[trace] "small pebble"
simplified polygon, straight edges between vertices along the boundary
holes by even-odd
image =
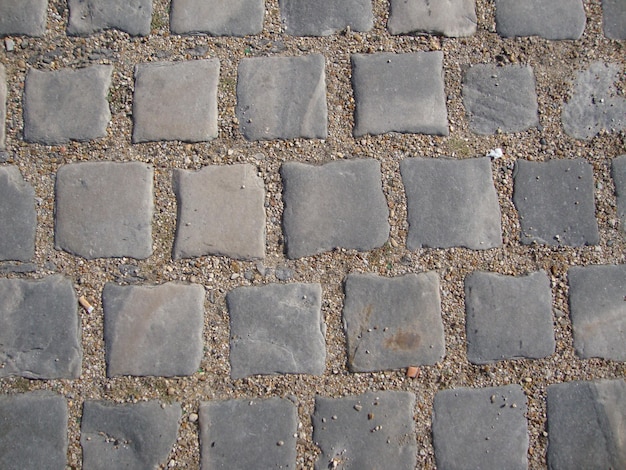
[[[11,52],[13,51],[15,47],[15,43],[12,39],[8,38],[5,38],[5,47],[7,52]]]
[[[354,408],[357,411],[361,411],[362,409],[362,405],[358,404],[356,404],[355,403]]]
[[[197,420],[198,422],[198,414],[194,413],[190,413],[188,419],[190,422],[195,423]]]

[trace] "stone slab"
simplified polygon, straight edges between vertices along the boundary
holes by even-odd
[[[40,280],[0,279],[0,322],[3,326],[0,330],[0,377],[20,376],[35,379],[75,379],[80,376],[82,357],[80,322],[77,312],[77,300],[71,280],[59,275],[53,275]]]
[[[280,11],[286,34],[296,36],[328,36],[344,30],[349,27],[353,31],[358,31],[362,32],[371,30],[374,23],[371,0],[344,0],[340,2],[333,0],[279,0]]]
[[[614,181],[617,204],[617,212],[620,222],[620,230],[622,234],[626,235],[626,155],[622,155],[612,160],[612,176]]]
[[[304,138],[326,139],[327,135],[327,112],[324,56],[319,53],[298,57],[259,57],[242,59],[239,63],[238,71],[236,112],[241,131],[246,139],[254,141],[263,140]]]
[[[577,355],[582,358],[600,357],[609,360],[626,361],[626,265],[594,265],[583,267],[573,267],[568,270],[570,314],[572,319],[574,341],[574,345]]]
[[[273,284],[260,287],[238,287],[227,293],[227,303],[230,316],[230,355],[231,377],[235,379],[258,374],[303,374],[322,375],[325,368],[325,326],[321,312],[321,284]]]
[[[443,54],[440,50],[435,52],[356,54],[352,54],[352,82],[356,106],[355,117],[354,136],[392,132],[443,135],[449,135],[443,75]]]
[[[153,168],[147,164],[136,162],[123,163],[113,162],[85,162],[65,165],[59,168],[56,180],[56,210],[55,247],[88,259],[107,257],[128,257],[144,259],[152,255],[153,174]]]
[[[263,22],[265,9],[263,0],[230,0],[226,2],[222,0],[172,0],[170,19],[171,31],[175,34],[187,34],[204,33],[215,36],[243,36],[261,34],[263,27]]]
[[[6,145],[6,114],[7,92],[6,76],[5,67],[0,63],[0,151],[5,149]]]
[[[506,386],[481,388],[477,389],[463,388],[444,390],[435,394],[432,422],[433,441],[437,466],[438,470],[465,469],[473,468],[523,470],[528,468],[527,455],[529,440],[525,415],[527,407],[524,392],[518,384]]]
[[[477,20],[475,9],[475,0],[446,0],[433,2],[429,0],[390,0],[390,13],[387,27],[392,35],[423,33],[441,35],[448,37],[460,37],[471,36],[476,32]]]
[[[24,139],[28,142],[50,145],[63,144],[71,140],[86,141],[107,136],[107,128],[111,115],[107,98],[112,76],[113,66],[107,65],[94,65],[80,69],[64,69],[56,71],[42,71],[31,68],[26,76],[23,107],[24,113]]]
[[[104,337],[106,349],[107,375],[111,377],[124,375],[145,376],[184,376],[191,375],[197,371],[203,356],[204,292],[203,286],[168,283],[157,286],[121,286],[111,283],[106,283],[102,295],[104,311]]]
[[[218,58],[179,62],[161,62],[136,65],[135,70],[135,89],[133,103],[133,143],[177,140],[187,142],[197,142],[210,141],[218,136],[217,115],[217,88],[220,64]]]
[[[382,246],[388,239],[390,227],[388,221],[389,212],[383,191],[380,163],[373,159],[356,159],[331,162],[321,166],[316,166],[293,162],[284,163],[281,168],[284,206],[283,223],[287,256],[291,258],[298,258],[312,255],[340,247],[365,251]]]
[[[608,38],[618,40],[622,40],[626,39],[626,3],[622,0],[602,0],[603,24],[604,35]]]
[[[22,35],[39,37],[44,35],[46,31],[47,14],[48,0],[0,0],[0,37],[14,35]]]
[[[313,425],[313,441],[322,449],[315,466],[315,470],[338,468],[349,470],[382,468],[415,470],[417,450],[413,416],[415,397],[412,393],[396,391],[380,391],[378,392],[367,392],[361,395],[335,399],[318,396],[315,401],[315,411],[312,417]]]
[[[118,29],[134,36],[146,36],[150,34],[152,15],[152,0],[68,0],[69,16],[67,31],[68,35],[87,35],[107,29]]]
[[[32,186],[24,180],[17,166],[0,166],[0,261],[10,260],[21,261],[28,261],[34,256],[37,219],[35,204],[35,192]]]

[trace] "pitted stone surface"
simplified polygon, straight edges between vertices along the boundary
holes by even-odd
[[[56,179],[56,211],[55,244],[57,248],[88,259],[104,257],[130,257],[140,259],[148,258],[152,254],[153,168],[147,164],[136,162],[125,163],[109,162],[88,162],[65,165],[59,168]]]
[[[603,22],[603,28],[605,36],[611,39],[622,40],[626,39],[626,3],[622,0],[602,0]]]
[[[211,166],[195,172],[182,170],[174,170],[174,187],[178,203],[178,215],[176,236],[173,253],[174,259],[196,257],[206,255],[221,255],[239,259],[248,259],[263,258],[265,254],[265,193],[262,179],[258,177],[256,168],[249,164],[226,166]]]
[[[24,139],[29,142],[51,145],[66,143],[71,140],[84,141],[107,136],[107,126],[111,118],[107,97],[111,81],[113,66],[105,65],[94,65],[81,69],[66,69],[55,71],[43,71],[31,69],[26,76],[24,96]]]
[[[626,383],[623,379],[614,380],[578,381],[549,385],[547,389],[547,403],[548,447],[547,459],[549,468],[555,470],[592,468],[596,469],[611,469],[626,468],[626,446],[624,446],[624,423],[626,423]]]
[[[477,19],[475,9],[475,0],[441,0],[433,2],[429,0],[390,0],[390,14],[388,22],[388,29],[393,35],[416,33],[425,33],[442,35],[448,37],[457,37],[470,36],[476,32]]]
[[[227,301],[230,318],[230,355],[231,377],[235,379],[257,374],[284,374],[288,373],[322,375],[325,367],[325,327],[321,313],[321,284],[270,284],[262,287],[238,287],[228,293]]]
[[[242,36],[258,34],[262,32],[264,15],[264,0],[230,0],[226,2],[222,0],[172,0],[170,19],[171,31],[176,34],[206,33],[215,36]]]
[[[340,247],[365,251],[380,247],[387,241],[389,234],[388,209],[385,197],[382,191],[382,180],[380,163],[373,159],[362,159],[331,162],[322,166],[315,166],[294,162],[284,163],[281,168],[283,183],[283,199],[285,205],[283,219],[287,257],[298,258],[312,255]]]
[[[81,369],[82,353],[77,302],[71,280],[59,275],[55,275],[39,280],[0,279],[0,367],[0,377],[20,376],[35,379],[75,379],[79,377]]]
[[[152,0],[68,0],[69,12],[69,21],[67,31],[69,35],[88,35],[106,29],[118,29],[134,36],[146,36],[150,34],[152,15]]]
[[[218,136],[217,115],[217,87],[220,67],[218,58],[179,62],[165,62],[142,64],[135,66],[135,89],[133,103],[133,143],[176,140],[191,142],[209,141]]]
[[[354,136],[369,134],[382,134],[390,132],[448,135],[446,99],[444,92],[443,67],[443,53],[439,51],[397,54],[393,53],[352,54],[352,82],[354,90],[354,97],[356,102]]]
[[[340,32],[348,27],[353,31],[370,31],[373,26],[372,0],[343,0],[339,2],[335,0],[280,0],[281,17],[285,25],[285,32],[290,35],[299,36],[328,36]]]
[[[34,257],[37,219],[35,204],[35,193],[32,186],[24,180],[17,166],[0,167],[0,261],[10,260],[27,261]]]
[[[411,274],[391,279],[369,274],[348,274],[345,285],[346,297],[343,312],[343,321],[348,343],[348,364],[351,370],[357,372],[374,371],[403,368],[414,365],[432,365],[443,359],[445,352],[445,342],[441,312],[438,275],[434,272]]]
[[[84,469],[105,470],[116,468],[153,469],[166,464],[168,456],[175,442],[182,412],[181,406],[177,403],[167,405],[154,401],[131,404],[117,404],[112,402],[87,400],[84,404],[81,425],[81,444],[83,451],[83,465]]]
[[[500,209],[491,171],[490,158],[484,157],[464,160],[421,158],[406,158],[399,164],[407,198],[409,230],[407,240],[407,247],[412,251],[423,247],[446,248],[459,246],[474,249],[487,249],[502,246]]]
[[[319,53],[300,57],[262,57],[241,59],[238,70],[236,114],[244,137],[249,140],[261,140],[307,138],[325,139],[327,135],[327,112],[324,56]]]
[[[242,469],[263,468],[296,468],[296,438],[298,417],[295,405],[288,400],[279,398],[260,399],[245,399],[201,402],[199,411],[200,425],[201,468],[238,468]]]
[[[48,0],[0,0],[0,37],[4,36],[13,35],[44,36],[46,29]]]
[[[612,163],[612,175],[614,182],[617,201],[617,213],[620,220],[620,231],[626,236],[626,155],[622,155],[622,156],[615,158]]]
[[[521,230],[520,239],[523,244],[539,243],[554,246],[578,246],[599,244],[599,236],[595,213],[592,166],[582,159],[541,161],[535,162],[517,160],[514,172],[514,189],[513,200],[520,217]]]
[[[107,376],[111,377],[123,375],[146,376],[179,376],[192,375],[199,368],[203,353],[204,290],[202,286],[168,283],[158,286],[120,286],[108,282],[103,291],[104,323],[104,336],[106,347]]]
[[[6,139],[6,106],[7,94],[6,75],[4,66],[0,63],[0,151],[5,149]]]
[[[439,470],[464,469],[472,468],[524,470],[528,469],[527,454],[529,442],[526,418],[526,398],[520,385],[508,385],[508,386],[473,389],[469,388],[447,389],[435,394],[432,424],[433,441],[437,466]]]
[[[312,418],[313,424],[313,441],[317,443],[321,449],[321,453],[315,465],[316,470],[335,468],[350,470],[382,468],[405,469],[416,469],[416,456],[417,452],[413,416],[415,397],[411,392],[383,391],[381,392],[367,392],[361,395],[336,399],[317,396],[315,402],[315,411]]]
[[[463,85],[463,101],[470,120],[470,129],[474,132],[480,134],[494,134],[499,131],[507,133],[521,132],[539,124],[537,97],[535,89],[535,80],[532,67],[515,65],[503,66],[498,66],[491,64],[479,64],[469,68],[464,76]]]
[[[626,361],[626,265],[598,265],[583,267],[573,267],[568,270],[570,312],[572,320],[574,340],[574,346],[579,357],[584,358],[598,357],[610,360],[621,361]]]

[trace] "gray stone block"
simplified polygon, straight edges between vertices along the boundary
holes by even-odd
[[[70,280],[60,275],[55,275],[39,280],[0,279],[0,322],[3,326],[0,330],[0,377],[20,376],[35,379],[75,379],[80,376],[82,357],[80,322],[77,312],[77,299]]]
[[[153,168],[147,164],[136,162],[123,163],[111,162],[87,162],[65,165],[59,168],[56,180],[56,211],[55,244],[57,248],[88,259],[104,257],[130,257],[140,259],[148,258],[152,254]]]
[[[547,389],[548,450],[547,455],[548,466],[551,470],[606,469],[615,469],[626,468],[626,446],[624,446],[624,423],[626,423],[626,383],[623,379],[613,380],[579,381],[550,385]]]
[[[415,469],[417,450],[413,417],[415,401],[413,393],[396,391],[381,391],[379,392],[367,392],[361,395],[336,399],[317,396],[315,402],[315,411],[312,418],[313,424],[313,441],[322,449],[315,466],[316,470],[339,468],[347,470],[372,469]]]
[[[267,285],[262,287],[238,287],[226,294],[230,320],[230,353],[231,377],[235,379],[257,374],[284,374],[288,373],[322,375],[325,367],[325,326],[321,312],[321,300],[322,292],[320,284],[301,284],[296,283]]]
[[[475,389],[462,388],[439,391],[435,396],[432,423],[433,441],[437,466],[439,470],[482,469],[499,469],[524,470],[528,469],[527,454],[529,442],[526,418],[526,398],[519,384],[507,386]]]
[[[427,273],[411,274],[391,279],[369,274],[352,274],[347,277],[345,284],[345,302],[343,312],[343,321],[347,339],[348,355],[348,365],[352,371],[361,372],[403,368],[414,365],[432,365],[443,359],[445,352],[445,342],[441,312],[438,275],[432,271]]]
[[[263,28],[263,22],[265,9],[264,0],[230,0],[226,3],[222,0],[172,0],[170,19],[171,31],[175,34],[183,34],[204,33],[215,36],[242,36],[260,34]]]
[[[609,360],[626,361],[626,265],[595,265],[597,266],[573,267],[568,270],[570,314],[572,319],[574,342],[577,355],[582,358],[600,357]]]
[[[443,53],[439,51],[397,54],[393,53],[352,54],[352,81],[356,106],[354,136],[369,134],[382,134],[390,132],[448,135],[448,127],[446,101],[443,76]]]
[[[285,26],[285,32],[290,35],[299,36],[328,36],[344,30],[348,27],[353,31],[370,31],[373,26],[372,0],[344,0],[340,2],[333,0],[279,0],[281,17]]]
[[[260,399],[247,399],[201,402],[199,411],[200,423],[201,468],[237,468],[241,469],[266,468],[296,468],[296,439],[298,415],[295,405],[288,400],[278,398]]]
[[[68,422],[68,412],[66,400],[60,395],[45,390],[21,394],[0,396],[0,467],[4,470],[65,470],[67,461],[66,455],[68,444],[67,430]]]
[[[247,58],[240,61],[238,71],[236,116],[239,120],[241,131],[247,140],[261,140],[307,138],[325,139],[327,135],[327,111],[324,56],[319,53],[300,57],[267,57]]]
[[[622,0],[602,0],[603,24],[604,35],[608,38],[618,40],[622,40],[626,39],[626,3]]]
[[[501,215],[497,196],[492,177],[490,159],[485,157],[464,160],[421,158],[407,158],[399,164],[407,198],[409,230],[407,238],[407,247],[413,251],[423,247],[446,248],[459,246],[474,249],[487,249],[502,246],[501,225]]]
[[[595,213],[592,166],[582,159],[541,161],[535,162],[517,160],[514,172],[514,189],[513,200],[519,215],[521,227],[520,241],[524,244],[539,243],[554,246],[578,246],[599,244],[599,236]]]
[[[382,179],[379,162],[373,159],[362,159],[358,160],[336,161],[318,167],[294,162],[284,163],[281,168],[283,183],[283,199],[285,205],[283,219],[287,257],[298,258],[312,255],[340,247],[365,251],[380,247],[387,241],[389,234],[388,209],[385,197],[382,191]]]
[[[612,175],[614,182],[617,201],[617,214],[620,220],[620,231],[626,236],[626,155],[622,155],[612,160]]]
[[[397,35],[401,34],[424,33],[442,35],[448,37],[459,37],[470,36],[476,32],[477,19],[475,9],[475,0],[451,0],[431,2],[430,0],[390,0],[390,14],[387,26],[391,34]]]
[[[111,377],[123,375],[146,376],[182,376],[191,375],[198,370],[203,355],[204,289],[201,285],[188,285],[169,283],[157,286],[123,286],[107,283],[103,289],[104,324],[104,336],[106,348],[107,376]]]
[[[23,179],[18,167],[13,166],[0,167],[0,261],[10,260],[27,261],[34,257],[37,217],[35,206],[35,193],[33,187]]]
[[[111,118],[107,97],[111,81],[113,66],[105,65],[94,65],[81,69],[66,69],[55,71],[40,71],[32,68],[26,76],[24,96],[24,139],[29,142],[51,145],[66,143],[71,140],[84,141],[107,136],[107,126]]]
[[[4,66],[0,63],[0,151],[5,149],[6,139],[6,110],[7,94],[6,75]]]
[[[71,35],[88,35],[105,29],[118,29],[134,36],[146,36],[150,34],[152,14],[152,0],[68,0],[69,12],[69,19],[67,33]]]
[[[207,59],[181,62],[162,62],[136,65],[135,70],[135,89],[133,103],[133,143],[156,141],[178,140],[188,142],[196,142],[209,141],[218,136],[217,115],[217,86],[219,78],[219,59]]]
[[[44,36],[46,29],[48,0],[0,0],[0,37],[12,35]]]

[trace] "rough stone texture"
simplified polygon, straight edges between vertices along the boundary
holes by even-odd
[[[433,442],[438,470],[465,469],[493,469],[528,470],[527,454],[529,441],[525,415],[527,407],[524,392],[518,384],[506,386],[475,389],[463,388],[444,390],[435,395],[432,423]]]
[[[626,39],[626,3],[622,0],[602,0],[603,22],[603,28],[605,36],[611,39],[622,40]]]
[[[44,36],[46,29],[48,0],[0,0],[0,37],[4,36],[13,35]]]
[[[35,204],[35,193],[33,187],[24,180],[17,166],[2,166],[0,170],[0,261],[8,260],[27,261],[34,257],[37,219]]]
[[[0,63],[0,151],[5,149],[6,139],[6,106],[7,94],[6,75],[4,66]]]
[[[238,69],[236,113],[243,136],[249,140],[261,140],[307,138],[325,139],[327,135],[327,112],[324,56],[319,54],[297,57],[262,57],[241,59]]]
[[[42,71],[31,68],[26,76],[24,96],[24,139],[29,142],[51,145],[66,143],[71,140],[84,141],[107,136],[107,126],[111,116],[107,97],[111,81],[113,66],[107,65],[94,65],[81,69],[66,69],[55,71]]]
[[[4,470],[64,470],[66,466],[68,441],[67,433],[68,419],[68,410],[65,398],[58,394],[46,391],[37,391],[23,394],[0,396],[0,467]]]
[[[539,36],[551,40],[575,40],[581,37],[587,22],[582,0],[495,0],[496,10],[496,28],[499,35],[503,37],[530,36]]]
[[[247,260],[265,257],[265,194],[263,180],[257,176],[256,168],[249,164],[226,166],[210,166],[196,172],[181,170],[174,170],[174,188],[178,203],[178,216],[176,237],[173,252],[174,259],[211,255],[220,255]]]
[[[513,200],[519,214],[521,229],[520,239],[523,244],[539,243],[554,246],[578,246],[599,244],[599,236],[595,213],[592,166],[582,159],[553,160],[544,162],[532,162],[518,159],[514,171],[514,189]]]
[[[549,440],[547,457],[549,468],[553,470],[578,469],[626,469],[626,446],[624,446],[624,436],[626,432],[626,382],[621,379],[616,380],[578,381],[551,385],[547,389],[547,418]]]
[[[200,404],[200,439],[202,468],[238,468],[242,469],[265,468],[296,468],[296,438],[298,417],[296,406],[288,400],[279,398],[270,398],[261,400],[242,399],[204,402]]]
[[[20,376],[35,379],[74,379],[80,377],[82,354],[79,320],[77,313],[77,300],[71,280],[59,275],[55,275],[39,280],[0,279],[0,367],[0,377]]]
[[[150,34],[152,14],[152,0],[68,0],[69,12],[69,19],[67,33],[71,35],[88,35],[106,29],[118,29],[134,36],[146,36]]]
[[[578,356],[584,358],[598,357],[610,360],[621,361],[626,361],[626,265],[598,265],[583,267],[573,267],[568,270],[570,311],[573,326],[574,346]]]
[[[257,374],[281,374],[292,373],[322,375],[325,367],[325,326],[321,312],[321,285],[295,283],[267,285],[260,287],[238,287],[228,293],[227,301],[230,318],[230,353],[231,377],[235,379]]]
[[[115,468],[154,469],[165,465],[170,452],[176,441],[179,423],[182,413],[181,407],[178,403],[163,405],[156,401],[151,401],[134,404],[119,404],[103,401],[85,401],[81,423],[81,444],[83,451],[83,468],[95,470],[106,470]]]
[[[491,171],[490,158],[485,157],[465,160],[412,158],[405,159],[399,164],[407,198],[409,230],[407,238],[407,247],[413,251],[423,247],[444,248],[460,246],[472,249],[487,249],[502,246],[500,209]]]
[[[355,54],[351,55],[352,65],[352,81],[356,106],[354,136],[392,132],[449,135],[442,65],[444,54],[440,51],[397,54],[393,53]]]
[[[348,343],[348,365],[352,371],[359,372],[395,369],[416,365],[432,365],[443,359],[445,352],[445,342],[441,312],[438,275],[434,272],[411,274],[391,279],[369,274],[348,274],[345,285],[345,293],[346,297],[343,312],[343,321]]]
[[[170,25],[172,33],[181,34],[204,33],[215,36],[242,36],[258,34],[262,32],[264,15],[264,0],[172,0],[170,19]]]
[[[312,418],[313,424],[313,441],[317,443],[321,449],[321,453],[315,465],[316,470],[339,468],[347,470],[354,469],[415,469],[417,449],[415,438],[413,415],[415,396],[410,392],[382,391],[380,392],[367,392],[361,395],[336,399],[317,396],[315,402],[315,411]]]
[[[470,36],[476,32],[477,19],[475,9],[475,0],[440,0],[433,2],[429,0],[390,0],[390,14],[387,26],[391,34],[397,35],[401,34],[420,33],[436,34],[448,37],[459,37]]]
[[[366,251],[382,246],[389,237],[388,208],[382,189],[380,163],[373,159],[361,159],[331,162],[322,166],[315,166],[292,162],[284,163],[281,168],[284,206],[283,223],[287,255],[290,259],[313,255],[339,247]]]
[[[89,259],[104,257],[130,257],[140,259],[148,258],[152,253],[153,173],[152,167],[146,164],[137,162],[124,163],[110,162],[89,162],[64,165],[58,169],[56,181],[56,214],[55,247]]]
[[[539,125],[537,97],[535,89],[535,80],[532,67],[515,65],[499,66],[492,64],[479,64],[469,68],[465,74],[463,82],[463,101],[469,117],[471,131],[480,134],[494,134],[499,131],[507,133],[520,132]]]
[[[133,143],[175,140],[190,142],[210,141],[218,136],[217,115],[217,87],[220,67],[218,58],[179,62],[162,62],[136,65],[135,70],[135,89],[133,103]]]
[[[353,31],[368,31],[372,29],[374,20],[373,19],[372,4],[371,0],[343,0],[339,2],[335,0],[279,0],[281,16],[285,26],[285,32],[290,35],[299,36],[328,36],[340,32],[348,27]]]
[[[521,277],[505,276],[493,273],[481,272],[474,272],[465,279],[465,290],[467,349],[468,360],[475,364],[484,364],[501,360],[521,358],[544,358],[555,352],[555,342],[552,315],[552,298],[549,279],[545,271],[540,271]]]
[[[615,158],[612,163],[612,175],[614,182],[617,201],[617,213],[620,220],[620,231],[626,236],[626,155],[622,155],[622,156]]]
[[[107,282],[103,291],[104,323],[104,336],[106,347],[107,376],[111,377],[123,375],[148,376],[179,376],[192,375],[199,368],[203,353],[204,289],[201,285],[188,285],[169,283],[158,286],[120,286]]]

